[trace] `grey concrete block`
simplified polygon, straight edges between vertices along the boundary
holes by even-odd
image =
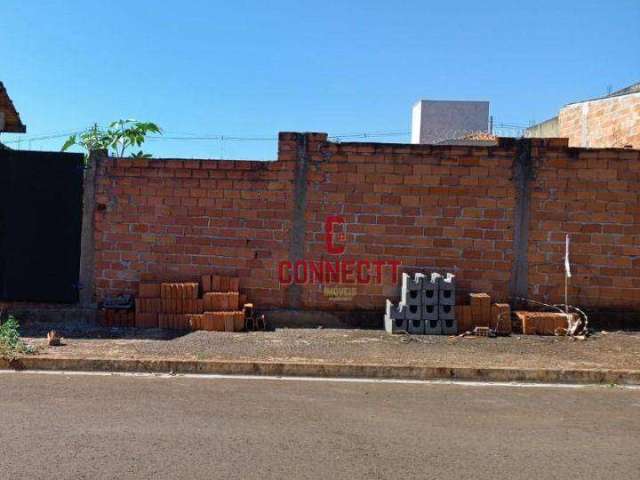
[[[441,324],[440,320],[436,318],[437,319],[432,319],[426,320],[424,321],[425,327],[425,334],[430,335],[440,335],[442,332]]]
[[[436,320],[439,318],[438,315],[438,305],[423,305],[422,308],[422,319],[427,320]]]
[[[439,312],[437,304],[427,304],[423,306],[423,318],[425,322],[425,334],[430,335],[441,335],[441,323],[438,317]],[[437,277],[432,277],[435,281],[430,283],[437,286]],[[437,288],[435,289],[436,295],[435,297],[437,301]]]
[[[421,306],[421,292],[424,275],[417,272],[413,277],[403,272],[402,277],[401,303],[408,305],[414,305]]]
[[[424,277],[422,283],[422,289],[421,293],[422,305],[438,305],[438,299],[439,281],[440,275],[436,273],[432,273],[430,277]]]
[[[422,319],[422,311],[420,305],[406,305],[400,304],[404,306],[403,307],[407,320],[418,320]]]
[[[411,334],[424,334],[425,328],[425,323],[423,320],[419,319],[410,319],[412,320],[408,320],[408,332]]]
[[[455,305],[455,276],[450,273],[446,273],[446,277],[440,277],[438,280],[438,303],[441,305]]]
[[[448,335],[457,334],[457,322],[455,316],[455,309],[453,305],[438,305],[438,317],[441,325],[442,333]]]
[[[403,308],[401,305],[394,305],[390,300],[386,300],[386,305],[385,318],[384,316],[385,330],[389,333],[403,333],[408,331],[407,322],[405,311],[406,307]]]
[[[455,309],[453,305],[439,305],[438,308],[438,318],[441,319],[446,319],[455,318]]]

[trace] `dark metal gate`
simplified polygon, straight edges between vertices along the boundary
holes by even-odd
[[[82,155],[65,153],[0,150],[0,300],[17,301],[73,303],[78,300],[78,286],[81,236],[82,192]]]

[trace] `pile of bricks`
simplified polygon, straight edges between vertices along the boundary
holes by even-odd
[[[135,326],[141,328],[162,328],[180,330],[238,331],[244,330],[245,316],[241,307],[247,299],[239,293],[239,278],[214,275],[203,275],[200,282],[152,283],[140,282],[135,305]]]
[[[572,313],[567,314],[558,312],[539,312],[517,311],[513,313],[521,326],[523,335],[553,335],[564,334],[569,326],[569,321],[573,322],[577,321],[577,315]]]
[[[437,273],[432,273],[429,277],[418,272],[413,277],[403,272],[402,281],[401,300],[397,306],[387,299],[385,318],[385,328],[387,332],[392,333],[407,332],[413,334],[423,334],[436,335],[457,333],[457,324],[455,312],[455,288],[454,275],[447,273],[445,277]]]
[[[490,295],[483,293],[471,293],[469,296],[469,305],[460,305],[455,307],[458,320],[458,331],[461,333],[472,331],[477,327],[487,327],[499,335],[510,335],[512,332],[511,309],[509,304],[499,303],[492,303]]]

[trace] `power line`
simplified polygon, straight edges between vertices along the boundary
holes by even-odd
[[[3,141],[4,144],[9,144],[26,143],[36,141],[41,141],[54,139],[67,137],[71,135],[77,134],[82,132],[82,130],[73,131],[62,133],[49,135],[33,136],[25,136],[15,139],[11,140]]]
[[[277,136],[241,136],[217,134],[204,135],[200,134],[170,135],[154,135],[147,137],[147,140],[193,141],[232,141],[236,142],[273,141],[279,140]],[[348,133],[332,135],[329,138],[337,140],[348,138],[374,138],[409,135],[411,132],[361,132],[359,133]],[[72,135],[82,133],[82,129],[47,135],[25,136],[15,139],[6,141],[3,143],[17,143],[48,140],[66,137]]]
[[[203,141],[274,141],[278,139],[277,137],[261,137],[253,136],[245,137],[226,135],[222,135],[182,136],[160,135],[155,135],[147,137],[148,140],[177,140],[184,141],[186,140]]]
[[[235,142],[270,142],[279,140],[277,136],[252,135],[244,136],[217,134],[187,133],[178,134],[173,132],[167,132],[167,135],[153,135],[146,138],[150,141],[204,141]],[[330,140],[338,142],[347,139],[360,139],[409,136],[411,131],[373,131],[371,132],[354,132],[340,133],[329,136]],[[87,130],[83,128],[73,130],[48,134],[30,135],[3,141],[4,144],[16,144],[38,142],[63,138],[86,131]],[[493,124],[494,129],[509,129],[518,130],[528,128],[524,125],[515,123],[497,122]]]

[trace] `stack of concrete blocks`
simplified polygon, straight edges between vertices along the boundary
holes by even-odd
[[[438,335],[443,334],[457,334],[457,325],[455,315],[455,288],[454,275],[449,273],[444,276],[434,272],[429,276],[417,272],[413,277],[403,272],[400,304],[396,306],[388,299],[386,303],[385,322],[385,330],[390,333],[401,333]]]
[[[438,280],[438,318],[441,324],[442,334],[449,335],[453,335],[457,334],[458,327],[455,315],[455,288],[454,275],[447,273],[445,277],[440,277]]]
[[[441,322],[439,318],[439,282],[442,277],[437,273],[432,273],[429,279],[425,277],[422,288],[422,304],[423,318],[425,322],[425,334],[433,335],[437,335],[441,334]]]

